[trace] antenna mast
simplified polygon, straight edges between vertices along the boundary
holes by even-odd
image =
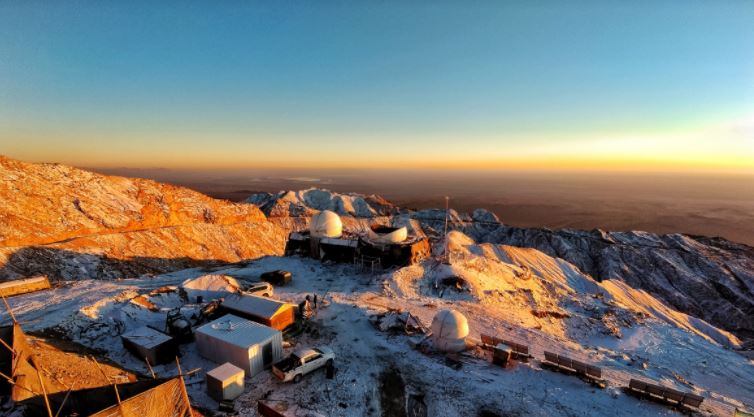
[[[449,210],[449,196],[445,196],[446,207],[445,208],[445,212],[444,235],[444,244],[445,246],[444,251],[444,255],[448,264],[450,263],[450,256],[448,252],[449,248],[449,245],[447,237],[448,222]]]
[[[448,218],[449,206],[449,196],[445,196],[445,200],[446,204],[445,209],[445,214],[444,233],[444,237],[447,237]]]

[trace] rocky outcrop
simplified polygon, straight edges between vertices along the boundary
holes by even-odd
[[[620,280],[637,289],[643,289],[678,310],[703,319],[721,328],[734,332],[740,337],[749,339],[754,338],[754,248],[724,240],[675,234],[659,235],[642,232],[619,232],[531,229],[502,226],[480,238],[484,242],[535,248],[549,255],[564,259],[598,280]]]
[[[350,216],[360,218],[371,218],[390,215],[398,213],[398,208],[381,197],[374,195],[367,196],[353,193],[341,194],[321,189],[311,188],[306,190],[296,191],[282,191],[276,194],[266,193],[258,193],[249,197],[246,202],[256,205],[267,215],[271,217],[295,217],[310,216],[321,210],[330,210],[342,216]]]
[[[148,180],[106,176],[58,164],[31,164],[0,156],[0,198],[3,202],[0,212],[0,280],[43,273],[54,278],[106,278],[125,277],[215,262],[231,262],[273,254],[283,253],[285,234],[281,229],[267,221],[266,217],[256,206],[216,200],[185,188],[163,184]]]

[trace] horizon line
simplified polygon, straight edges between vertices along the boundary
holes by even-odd
[[[711,162],[701,164],[689,161],[672,161],[654,160],[634,161],[584,158],[580,159],[566,158],[542,158],[523,161],[519,158],[502,161],[496,160],[429,162],[404,160],[393,164],[367,164],[320,161],[316,164],[304,161],[280,164],[268,162],[254,164],[246,163],[222,164],[169,164],[165,165],[135,164],[90,164],[62,159],[58,160],[30,159],[20,158],[0,153],[6,158],[29,163],[42,164],[60,164],[91,171],[147,171],[151,170],[189,173],[194,172],[253,171],[394,171],[430,172],[443,171],[453,172],[506,173],[593,173],[640,174],[714,175],[736,175],[747,176],[754,175],[754,167],[743,163],[734,165]]]

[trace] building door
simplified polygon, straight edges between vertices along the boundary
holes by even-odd
[[[272,343],[268,341],[263,347],[263,358],[264,366],[267,367],[272,365],[273,357]]]

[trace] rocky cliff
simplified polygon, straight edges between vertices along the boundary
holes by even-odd
[[[642,232],[620,232],[532,229],[512,227],[502,225],[489,233],[480,237],[480,241],[535,248],[549,255],[565,259],[598,280],[618,279],[634,288],[642,289],[654,295],[678,310],[693,316],[698,317],[747,339],[754,339],[754,248],[721,239],[676,234],[658,235]]]
[[[102,175],[58,164],[31,164],[0,156],[0,198],[3,202],[0,212],[0,279],[45,273],[54,278],[108,278],[125,277],[220,261],[234,261],[281,253],[284,246],[285,233],[267,220],[265,215],[255,206],[216,200],[191,190],[146,180]]]

